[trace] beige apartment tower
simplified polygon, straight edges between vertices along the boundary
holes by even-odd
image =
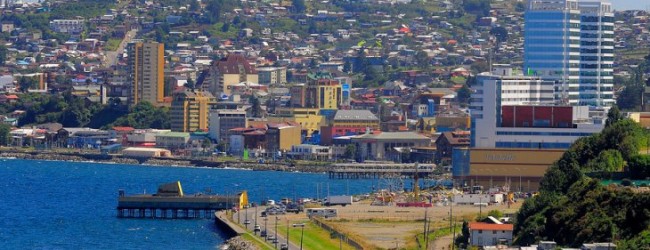
[[[131,85],[131,89],[129,99],[129,104],[135,105],[143,101],[147,101],[156,106],[164,106],[164,66],[165,62],[164,55],[164,44],[160,43],[155,43],[135,42],[129,44],[127,48],[128,53],[129,81]]]

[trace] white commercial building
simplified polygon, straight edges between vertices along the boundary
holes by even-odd
[[[555,106],[553,95],[553,81],[542,80],[540,77],[522,76],[513,75],[513,71],[504,66],[500,66],[491,74],[484,73],[477,76],[477,82],[473,87],[476,91],[471,95],[470,107],[472,120],[471,125],[471,148],[527,148],[566,149],[578,138],[600,132],[603,127],[603,117],[594,117],[589,107],[581,106]]]
[[[82,32],[84,28],[85,24],[85,20],[81,19],[64,20],[58,19],[56,20],[52,20],[49,24],[51,29],[56,32],[64,33],[77,34]]]

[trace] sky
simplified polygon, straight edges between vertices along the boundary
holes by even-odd
[[[610,0],[614,9],[617,10],[645,10],[650,9],[650,0]]]

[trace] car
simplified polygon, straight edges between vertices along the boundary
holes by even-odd
[[[267,238],[267,240],[275,240],[275,236],[273,235],[268,235]]]
[[[261,229],[260,225],[255,225],[254,228],[254,232],[258,232],[262,230]]]
[[[244,223],[246,225],[251,224],[251,221],[249,220],[245,220]]]
[[[282,243],[280,246],[280,250],[288,250],[289,249],[287,244],[286,243]]]
[[[273,243],[278,243],[279,241],[278,240],[274,238],[272,242]]]
[[[267,237],[267,232],[268,231],[264,230],[262,232],[261,230],[260,237]]]

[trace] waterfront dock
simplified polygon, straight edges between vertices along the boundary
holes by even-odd
[[[383,163],[344,163],[342,164],[333,164],[328,172],[329,178],[332,179],[373,179],[384,178],[411,177],[417,176],[420,178],[434,178],[436,174],[435,164],[405,164]]]
[[[240,209],[248,205],[247,191],[243,191],[235,195],[212,195],[200,194],[184,195],[181,184],[177,182],[160,185],[156,194],[125,195],[124,191],[120,190],[118,199],[117,216],[121,218],[168,218],[172,219],[183,218],[213,218],[216,211],[235,208]]]

